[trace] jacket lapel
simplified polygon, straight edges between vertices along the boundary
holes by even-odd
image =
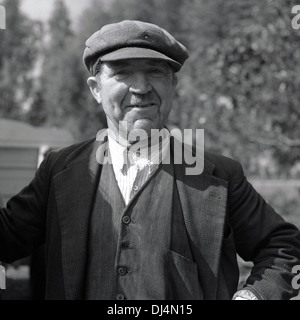
[[[97,185],[99,180],[100,166],[96,160],[96,154],[99,144],[97,141],[89,146],[79,154],[72,155],[68,157],[66,168],[54,177],[54,187],[58,213],[61,228],[62,262],[65,287],[66,299],[83,299],[85,280],[84,276],[87,258],[87,247],[89,231],[90,214]]]
[[[182,207],[185,222],[190,241],[192,251],[199,268],[199,276],[204,294],[204,299],[215,299],[216,295],[218,270],[226,211],[227,199],[227,182],[213,176],[214,165],[206,160],[204,166],[204,171],[199,175],[186,175],[185,169],[190,165],[174,165],[176,182]]]

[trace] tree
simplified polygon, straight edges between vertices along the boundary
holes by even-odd
[[[287,174],[290,166],[300,160],[299,121],[300,114],[298,104],[300,96],[297,89],[299,82],[299,73],[297,69],[299,36],[291,27],[291,9],[294,2],[286,0],[268,1],[262,2],[258,0],[228,1],[213,0],[209,2],[192,0],[186,2],[185,15],[189,24],[185,38],[191,55],[184,70],[180,96],[177,104],[184,106],[180,123],[181,127],[197,128],[201,127],[205,129],[205,141],[206,147],[241,160],[247,168],[260,157],[265,157],[270,150],[277,161],[278,171]],[[252,174],[257,170],[254,165]]]
[[[79,140],[89,137],[95,136],[97,131],[103,127],[103,117],[101,117],[100,107],[93,101],[86,83],[86,78],[87,74],[83,67],[82,56],[84,48],[84,42],[79,34],[75,36],[71,26],[71,21],[66,6],[62,0],[57,0],[51,17],[49,23],[49,41],[45,44],[45,48],[41,74],[38,80],[38,88],[32,105],[30,118],[32,123],[66,128]]]
[[[45,120],[48,125],[63,125],[66,117],[70,112],[73,105],[73,93],[74,81],[76,81],[72,75],[73,69],[77,66],[71,65],[70,61],[72,61],[73,55],[71,45],[72,47],[72,39],[73,35],[71,29],[71,22],[68,16],[67,9],[62,0],[55,1],[55,7],[51,18],[49,22],[49,42],[45,44],[45,48],[41,76],[39,82],[40,86],[41,98],[43,102],[43,107],[45,114]]]
[[[63,1],[59,0],[55,3],[54,11],[49,22],[49,41],[45,44],[44,55],[42,65],[41,74],[38,80],[37,90],[34,101],[32,105],[30,119],[37,124],[42,124],[50,126],[54,126],[65,127],[69,129],[76,123],[76,118],[79,106],[79,83],[80,79],[77,75],[78,63],[75,53],[73,43],[73,33],[71,29],[71,21]]]
[[[1,97],[0,102],[0,116],[8,118],[21,119],[25,118],[25,113],[24,108],[29,104],[33,88],[33,77],[32,72],[38,55],[40,51],[40,41],[42,33],[42,28],[40,23],[33,21],[26,17],[20,12],[19,5],[20,0],[6,0],[2,2],[6,10],[6,30],[0,30],[0,93]]]

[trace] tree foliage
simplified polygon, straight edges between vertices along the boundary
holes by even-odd
[[[49,23],[49,38],[45,46],[43,57],[43,61],[34,102],[30,113],[31,119],[31,123],[52,126],[62,127],[69,130],[78,139],[83,139],[90,136],[95,136],[95,134],[105,123],[103,113],[91,96],[86,83],[86,72],[83,67],[82,56],[84,41],[82,43],[72,29],[68,11],[62,0],[57,0],[51,17]]]
[[[0,30],[0,107],[0,116],[9,118],[22,119],[24,116],[24,109],[28,104],[32,95],[33,83],[33,77],[32,73],[39,50],[39,42],[42,32],[42,28],[40,23],[33,21],[26,17],[20,12],[19,6],[20,0],[6,0],[1,3],[6,9],[6,30]]]
[[[207,25],[214,25],[205,36],[205,46],[201,50],[196,40],[192,42],[198,47],[190,49],[197,54],[192,54],[190,64],[195,67],[195,81],[190,81],[192,86],[188,90],[193,91],[189,96],[195,97],[195,92],[200,89],[202,93],[199,98],[202,102],[201,111],[196,109],[190,119],[195,119],[191,126],[196,126],[197,117],[201,121],[207,123],[207,133],[213,144],[223,151],[227,149],[233,156],[242,158],[248,166],[253,155],[258,155],[267,149],[273,152],[281,165],[294,163],[299,160],[299,122],[300,110],[297,102],[300,97],[297,89],[299,82],[299,73],[297,68],[299,37],[291,27],[291,9],[293,5],[291,1],[245,1],[239,2],[235,1],[213,1],[211,5],[215,2],[214,15],[209,15],[211,22],[200,19]],[[250,152],[244,152],[246,143]],[[201,74],[205,74],[205,81],[201,79]],[[197,63],[200,59],[205,65]],[[203,30],[199,24],[197,30]]]

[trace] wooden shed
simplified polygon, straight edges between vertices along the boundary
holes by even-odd
[[[66,130],[54,128],[42,128],[34,127],[22,122],[4,119],[0,119],[0,194],[2,198],[2,205],[5,205],[8,199],[17,193],[33,179],[36,170],[43,158],[45,153],[50,149],[66,146],[72,144],[74,140],[71,134]]]
[[[34,176],[37,169],[43,159],[45,154],[48,150],[63,147],[74,143],[74,139],[68,131],[55,128],[37,128],[21,122],[10,120],[0,118],[0,206],[5,206],[7,202],[12,196],[16,194],[30,182]],[[43,294],[44,278],[44,262],[43,247],[41,247],[34,255],[17,261],[10,265],[6,265],[7,290],[0,290],[0,299],[8,300],[33,299],[37,296],[41,298]],[[31,267],[32,271],[29,271]]]

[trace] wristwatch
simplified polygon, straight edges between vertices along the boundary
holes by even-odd
[[[244,289],[237,291],[234,295],[232,299],[233,300],[258,300],[258,299],[252,291]]]

